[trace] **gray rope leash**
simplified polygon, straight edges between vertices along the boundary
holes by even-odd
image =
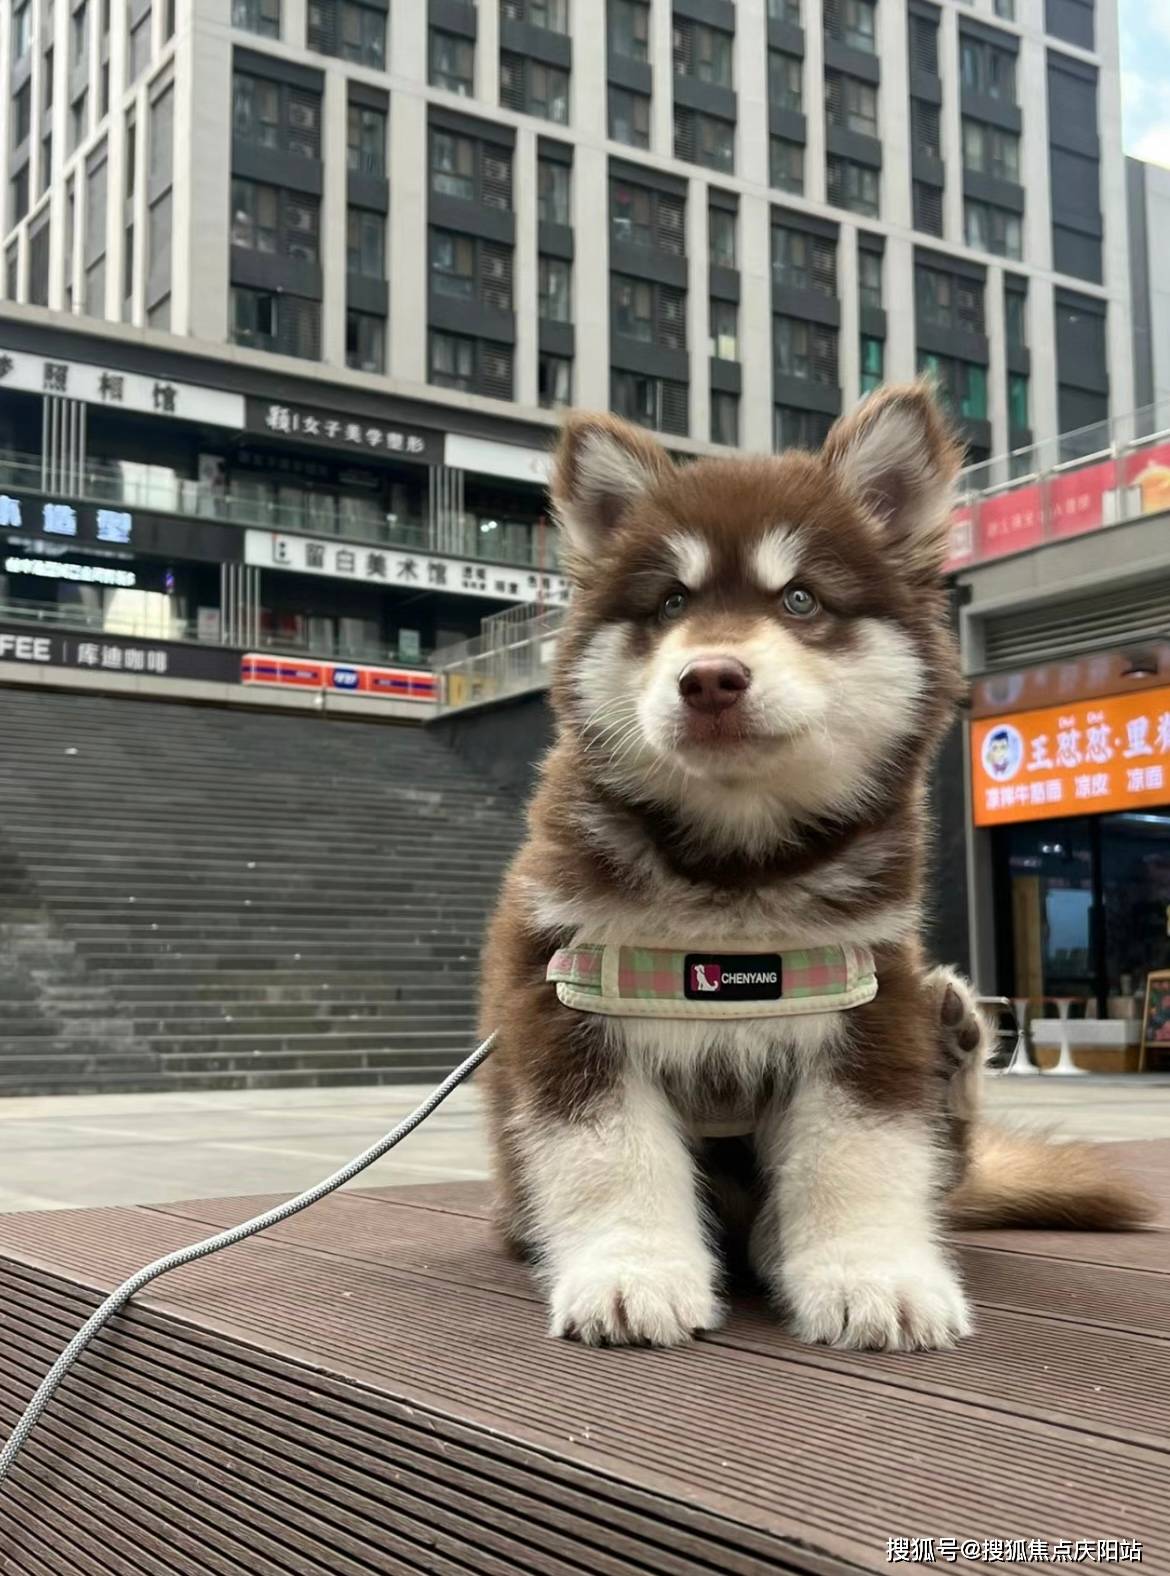
[[[414,1131],[489,1055],[496,1036],[492,1034],[436,1087],[416,1109],[380,1140],[316,1186],[267,1212],[226,1231],[168,1254],[144,1267],[110,1294],[69,1342],[42,1381],[0,1453],[0,1479],[2,1483],[62,1381],[105,1325],[134,1295],[159,1276],[237,1244],[306,1209],[356,1177]]]

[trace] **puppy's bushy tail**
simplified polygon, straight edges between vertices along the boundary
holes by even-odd
[[[1135,1230],[1150,1222],[1158,1212],[1155,1201],[1111,1166],[1107,1146],[1057,1142],[1043,1135],[1017,1133],[979,1124],[973,1136],[967,1171],[947,1199],[949,1225],[957,1229],[1013,1227],[1107,1231]]]

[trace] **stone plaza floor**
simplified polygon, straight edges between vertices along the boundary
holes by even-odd
[[[395,1087],[26,1098],[0,1101],[0,1212],[162,1202],[200,1197],[300,1192],[346,1162],[414,1108],[429,1088]],[[1049,1127],[1064,1135],[1109,1140],[1170,1137],[1170,1077],[992,1077],[988,1076],[988,1110],[1017,1124]],[[459,1089],[420,1129],[356,1183],[365,1186],[476,1179],[488,1173],[479,1091],[472,1086]]]

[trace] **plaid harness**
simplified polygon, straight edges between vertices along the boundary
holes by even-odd
[[[786,1017],[848,1009],[872,1001],[878,989],[873,956],[869,949],[846,944],[768,953],[718,949],[690,951],[582,943],[556,952],[545,971],[562,1005],[602,1015],[672,1019],[709,1019]]]

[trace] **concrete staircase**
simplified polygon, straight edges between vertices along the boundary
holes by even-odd
[[[474,772],[420,728],[0,687],[0,1094],[257,1087],[437,1079],[472,1047],[479,944],[500,876],[522,832],[517,798]]]

